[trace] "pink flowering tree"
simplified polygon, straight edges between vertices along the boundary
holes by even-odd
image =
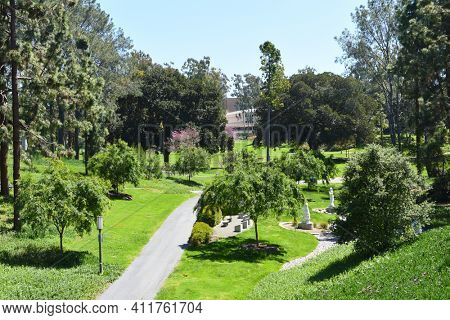
[[[199,133],[196,129],[191,127],[186,127],[188,128],[173,131],[171,137],[169,141],[169,147],[170,151],[176,151],[184,148],[195,147],[199,143],[200,139]]]

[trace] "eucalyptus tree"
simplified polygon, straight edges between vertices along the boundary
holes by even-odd
[[[262,96],[263,103],[267,109],[267,124],[265,132],[266,136],[267,154],[267,162],[270,161],[271,133],[271,112],[273,108],[278,109],[283,106],[283,94],[286,93],[289,88],[289,82],[284,74],[284,67],[282,63],[280,50],[276,48],[274,44],[268,41],[267,41],[260,46],[261,56],[261,67],[263,84],[262,85]]]
[[[366,6],[359,6],[351,16],[356,28],[354,34],[346,29],[336,38],[345,54],[338,60],[344,63],[350,74],[363,81],[370,87],[374,87],[381,95],[384,108],[389,125],[390,138],[393,145],[400,143],[402,127],[402,115],[403,99],[401,92],[402,81],[395,73],[394,68],[397,61],[400,47],[398,36],[396,13],[397,0],[369,0]]]

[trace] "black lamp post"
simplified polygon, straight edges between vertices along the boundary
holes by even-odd
[[[98,232],[99,250],[99,274],[102,274],[103,272],[102,253],[102,236],[103,222],[103,218],[102,216],[98,216],[97,219],[97,227],[99,234]]]

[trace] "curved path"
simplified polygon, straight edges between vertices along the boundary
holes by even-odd
[[[136,259],[130,265],[120,277],[98,298],[104,300],[130,300],[153,299],[180,259],[196,219],[193,209],[199,198],[198,196],[187,200],[174,210],[155,233]]]
[[[323,233],[319,234],[312,234],[317,238],[319,242],[316,248],[306,256],[295,259],[286,263],[282,266],[281,271],[287,270],[299,265],[312,258],[336,245],[337,239],[330,233]]]

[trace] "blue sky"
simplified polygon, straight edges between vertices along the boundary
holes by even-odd
[[[173,62],[178,69],[188,57],[199,59],[206,55],[211,57],[213,66],[218,67],[229,77],[235,74],[253,73],[259,75],[259,45],[268,39],[280,49],[287,76],[300,69],[309,66],[319,71],[329,71],[341,74],[344,70],[343,66],[335,62],[335,58],[341,55],[341,51],[334,38],[345,28],[353,29],[350,15],[358,5],[365,4],[367,0],[230,0],[224,1],[208,0],[128,0],[124,1],[110,0],[98,0],[101,6],[112,18],[116,26],[121,27],[132,40],[136,49],[147,52],[156,63]]]

